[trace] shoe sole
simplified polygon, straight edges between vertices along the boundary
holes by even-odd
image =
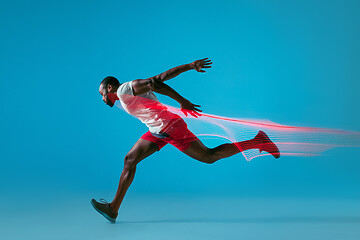
[[[271,153],[269,154],[273,155],[277,160],[280,156],[280,152],[278,148],[275,143],[272,142],[265,132],[261,131],[258,132],[267,140],[265,141],[267,141],[271,143],[276,147],[277,151],[278,152],[272,152],[275,154],[279,154],[275,156]],[[260,152],[260,154],[262,150],[263,151],[262,149]]]
[[[108,215],[97,208],[91,200],[90,202],[91,204],[97,212],[98,212],[102,215],[108,220],[112,223],[116,223],[116,219],[114,219],[109,216]]]

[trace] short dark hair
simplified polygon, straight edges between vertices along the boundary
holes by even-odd
[[[101,85],[103,85],[103,86],[106,90],[109,84],[113,86],[113,87],[117,87],[120,86],[120,82],[114,77],[112,76],[108,76],[106,77],[102,80]]]

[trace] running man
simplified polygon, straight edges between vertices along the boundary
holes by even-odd
[[[280,158],[280,153],[277,147],[268,137],[264,132],[260,131],[253,139],[235,143],[226,143],[213,148],[206,147],[188,128],[184,120],[178,115],[168,111],[166,107],[159,102],[154,93],[154,92],[165,95],[179,102],[182,111],[185,115],[189,114],[195,117],[201,116],[199,106],[192,103],[183,97],[164,82],[171,79],[188,70],[194,69],[198,72],[206,72],[202,69],[211,68],[212,61],[206,58],[173,68],[156,76],[145,79],[139,79],[120,84],[116,78],[110,76],[103,79],[100,85],[99,90],[104,102],[112,108],[116,100],[119,100],[126,112],[136,117],[148,127],[149,131],[142,136],[125,156],[124,164],[115,198],[109,203],[103,199],[99,203],[95,199],[91,199],[91,203],[96,210],[112,223],[115,223],[119,209],[126,192],[134,178],[137,164],[145,158],[158,151],[168,143],[173,145],[185,154],[201,162],[211,164],[219,160],[250,149],[257,149],[268,152],[276,158]]]

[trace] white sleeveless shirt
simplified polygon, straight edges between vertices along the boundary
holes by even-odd
[[[166,106],[160,103],[155,94],[151,91],[135,96],[134,95],[132,85],[132,81],[121,84],[117,91],[117,95],[124,110],[131,115],[137,118],[148,127],[150,132],[155,133],[159,133],[169,125],[169,123],[173,124],[181,117],[167,110]]]

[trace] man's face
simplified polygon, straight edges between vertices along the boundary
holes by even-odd
[[[113,107],[116,100],[117,100],[117,96],[113,93],[108,92],[111,91],[112,87],[109,83],[107,90],[103,85],[100,85],[99,89],[99,93],[102,95],[104,103],[111,107]]]

